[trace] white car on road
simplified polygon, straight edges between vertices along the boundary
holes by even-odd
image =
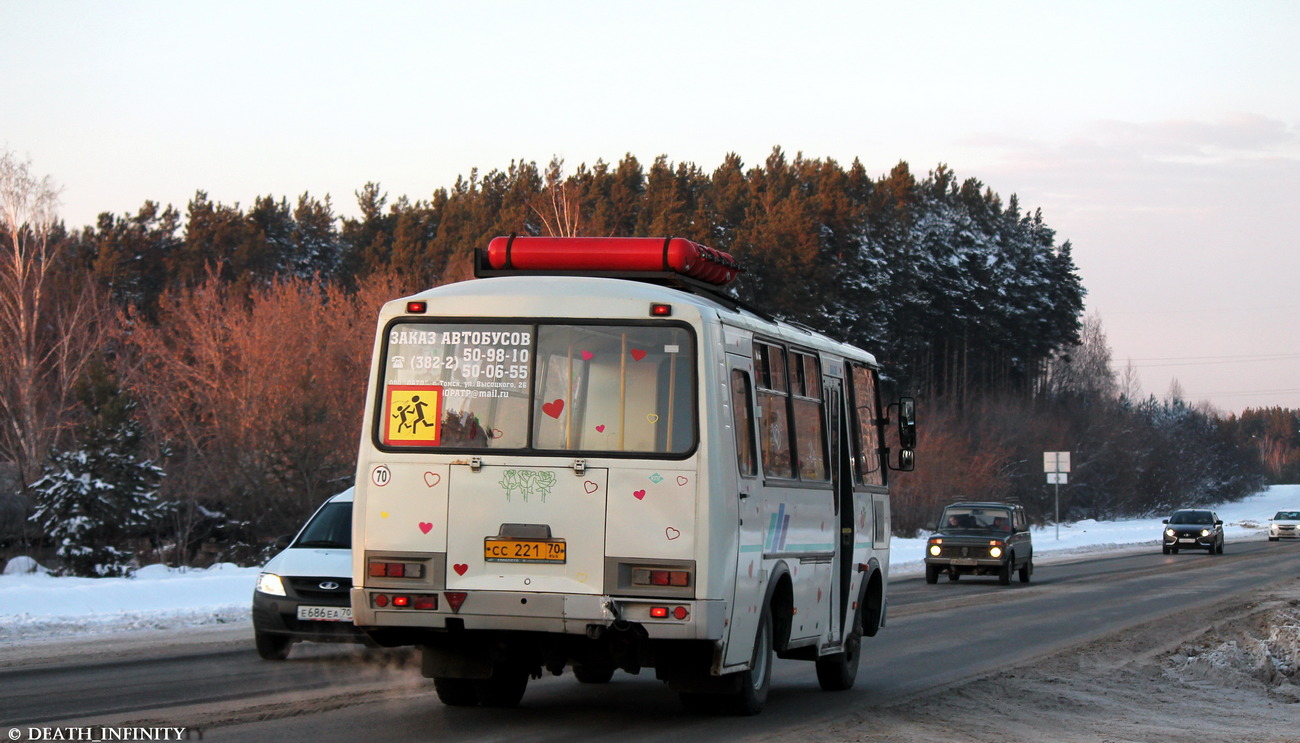
[[[1295,539],[1300,538],[1300,510],[1295,511],[1280,511],[1270,520],[1268,541],[1277,541],[1281,539]]]

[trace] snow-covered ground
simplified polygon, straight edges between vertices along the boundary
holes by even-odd
[[[248,622],[254,583],[259,569],[223,564],[202,570],[177,571],[156,565],[141,569],[131,578],[57,578],[42,574],[18,574],[13,571],[23,560],[15,559],[0,578],[0,646],[30,639],[72,634],[114,632],[152,627],[165,628],[196,625]],[[1035,559],[1041,562],[1064,556],[1159,547],[1160,518],[1101,522],[1090,520],[1060,525],[1058,540],[1055,525],[1034,530]],[[1234,541],[1265,539],[1268,520],[1277,510],[1300,510],[1300,485],[1282,485],[1238,502],[1221,505],[1216,509],[1225,523],[1225,540],[1229,552]],[[922,573],[925,539],[892,539],[891,570],[895,578]]]

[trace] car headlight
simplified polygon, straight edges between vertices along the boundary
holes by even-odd
[[[1171,528],[1165,530],[1165,535],[1172,538],[1172,537],[1176,536],[1175,531]]]
[[[1206,537],[1210,535],[1210,530],[1206,529],[1202,529],[1201,531],[1201,535],[1202,537]]]
[[[281,577],[273,573],[264,573],[259,574],[256,585],[256,590],[270,595],[281,596],[287,596]]]
[[[941,546],[937,544],[932,544],[929,548],[929,553],[933,556],[939,556],[942,550]]]
[[[991,557],[995,558],[999,558],[1002,553],[1002,547],[995,546],[991,547],[989,553]]]

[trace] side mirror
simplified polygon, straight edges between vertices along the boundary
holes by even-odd
[[[289,546],[293,539],[293,535],[287,534],[278,537],[275,542],[275,548],[278,550],[284,550]]]
[[[906,450],[914,449],[916,445],[916,425],[915,400],[911,398],[900,398],[898,405],[899,411],[898,431],[900,448]]]
[[[913,471],[915,467],[915,452],[911,449],[902,449],[899,453],[897,466],[894,468],[899,471]]]
[[[1214,522],[1216,526],[1222,526],[1224,522],[1222,520],[1218,520]]]
[[[1163,524],[1167,524],[1169,523],[1169,519],[1163,519],[1162,522]]]
[[[933,532],[938,530],[936,522],[927,522],[924,528],[928,531]]]

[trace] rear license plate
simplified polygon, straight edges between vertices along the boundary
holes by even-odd
[[[306,606],[301,604],[297,610],[297,618],[301,620],[324,621],[353,622],[351,607]]]
[[[562,564],[566,562],[566,543],[562,540],[519,540],[488,537],[484,542],[484,561],[489,562]]]

